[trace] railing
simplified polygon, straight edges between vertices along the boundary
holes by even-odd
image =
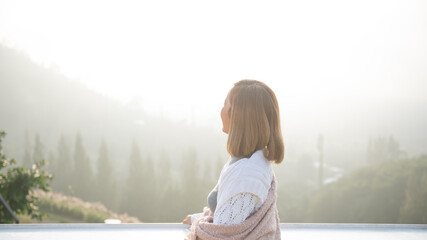
[[[183,239],[189,230],[188,225],[174,223],[170,224],[18,224],[6,224],[0,225],[0,240],[57,239],[65,240],[72,239],[91,239],[115,240],[122,239],[128,240],[135,239]],[[281,226],[282,239],[291,240],[316,239],[317,240],[378,240],[427,240],[427,225],[384,224],[295,224],[283,223]]]
[[[15,223],[19,223],[19,220],[12,210],[8,204],[4,199],[0,193],[0,202],[6,209],[12,217],[14,219]]]

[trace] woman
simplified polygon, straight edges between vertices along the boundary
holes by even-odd
[[[280,117],[278,103],[274,92],[264,83],[254,80],[243,80],[234,84],[227,97],[221,112],[221,117],[223,125],[223,132],[228,133],[227,150],[232,157],[224,166],[217,184],[208,197],[209,208],[205,208],[203,213],[189,215],[184,219],[183,223],[192,225],[188,238],[215,239],[229,238],[240,239],[280,239],[279,219],[276,204],[276,184],[271,162],[280,163],[284,157],[284,147],[280,125]]]

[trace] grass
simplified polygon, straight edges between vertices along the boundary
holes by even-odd
[[[41,222],[42,223],[104,223],[104,219],[119,219],[123,223],[137,223],[141,221],[135,217],[128,216],[127,214],[118,214],[108,209],[102,204],[98,202],[87,202],[75,197],[67,196],[59,193],[45,192],[38,190],[33,193],[38,198],[37,203],[41,212],[46,215]],[[41,223],[39,221],[31,219],[29,216],[19,215],[18,217],[21,223]]]

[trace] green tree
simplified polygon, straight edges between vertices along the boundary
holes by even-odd
[[[57,168],[57,162],[54,155],[51,151],[49,151],[48,158],[48,160],[46,166],[47,171],[54,173]]]
[[[318,189],[317,185],[313,184],[308,185],[305,181],[278,181],[278,193],[277,206],[279,210],[279,214],[281,222],[306,222],[307,212],[311,199],[314,194]]]
[[[158,198],[159,196],[158,203],[158,207],[159,211],[157,215],[158,215],[158,221],[166,221],[166,219],[169,219],[170,213],[170,194],[173,190],[173,179],[171,169],[171,164],[170,159],[168,154],[165,150],[161,150],[159,159],[158,163],[159,168],[156,174],[156,181],[158,185],[157,190]]]
[[[215,182],[218,182],[218,180],[220,176],[220,174],[223,168],[226,161],[218,154],[216,162],[215,161],[214,178]]]
[[[181,188],[183,196],[184,196],[183,201],[184,201],[182,206],[183,214],[193,213],[196,212],[200,212],[206,204],[206,198],[207,194],[211,189],[202,189],[202,183],[203,181],[200,176],[200,166],[197,159],[197,153],[194,147],[192,147],[185,151],[183,155],[181,169],[180,168],[181,174],[182,188]],[[204,178],[208,176],[203,176]]]
[[[112,165],[108,157],[108,153],[107,146],[104,139],[102,139],[99,151],[98,164],[98,170],[96,178],[97,189],[97,193],[95,197],[95,200],[103,202],[105,205],[111,209],[116,207],[116,183],[115,176]]]
[[[13,159],[8,160],[4,154],[3,156],[1,143],[6,134],[4,131],[0,131],[0,170],[6,169],[6,172],[0,171],[0,193],[14,211],[16,213],[30,215],[32,218],[41,219],[42,215],[39,211],[37,204],[37,198],[31,193],[35,189],[40,189],[44,191],[49,191],[49,183],[52,179],[52,175],[46,172],[42,168],[44,165],[44,161],[35,162],[31,169],[26,169],[22,167],[13,167],[11,166],[17,162]],[[12,216],[7,211],[5,207],[1,204],[0,207],[0,223],[11,223],[13,220]]]
[[[171,163],[169,155],[165,150],[160,151],[159,165],[159,169],[157,174],[156,175],[161,177],[157,179],[158,183],[159,194],[164,194],[166,190],[173,186],[173,178],[171,168]]]
[[[156,184],[153,164],[149,156],[144,160],[142,159],[140,151],[135,141],[134,140],[130,157],[129,176],[128,174],[127,184],[122,205],[122,209],[127,212],[138,217],[138,218],[144,222],[152,222],[156,219],[157,211],[156,213],[157,205],[156,203],[157,199]]]
[[[52,184],[54,190],[60,192],[73,195],[72,188],[71,189],[72,181],[72,176],[74,168],[73,168],[70,155],[70,148],[62,134],[59,140],[57,150],[58,148],[57,162],[54,173],[55,175],[55,179]]]
[[[179,222],[183,219],[183,214],[181,210],[182,202],[182,195],[174,178],[172,170],[171,161],[168,152],[162,150],[160,154],[159,165],[159,170],[156,175],[157,189],[158,203],[157,208],[158,210],[156,215],[158,216],[157,222]]]
[[[425,168],[423,173],[415,174],[411,175],[408,180],[406,191],[405,199],[400,211],[399,223],[403,223],[422,224],[427,224],[427,172]]]
[[[74,173],[73,178],[74,180],[73,189],[76,195],[77,196],[85,200],[92,200],[93,194],[92,189],[93,191],[93,175],[92,170],[89,159],[83,145],[82,138],[79,132],[76,136],[75,146],[74,153]]]
[[[44,154],[44,146],[41,141],[38,133],[36,133],[35,139],[35,143],[32,158],[32,164],[35,162],[39,162],[44,159],[45,159]]]
[[[158,183],[154,167],[154,163],[150,154],[147,154],[146,158],[143,161],[143,168],[141,174],[142,178],[142,182],[141,186],[139,190],[145,193],[144,198],[141,199],[141,204],[148,207],[143,209],[144,211],[141,216],[141,220],[144,221],[155,222],[158,217],[157,211],[158,207],[158,193],[157,189],[158,187]]]
[[[25,132],[25,147],[24,145],[25,150],[23,162],[23,166],[29,168],[31,167],[32,163],[31,155],[30,150],[30,145],[28,131],[27,129]]]
[[[395,161],[388,161],[381,164],[360,169],[342,178],[336,182],[327,185],[316,194],[311,202],[308,220],[311,222],[331,222],[386,223],[417,223],[424,220],[426,215],[425,207],[427,193],[426,184],[423,185],[424,175],[427,175],[427,157],[419,157],[421,158]]]
[[[204,163],[203,173],[203,177],[201,180],[201,186],[204,191],[208,191],[207,192],[206,196],[210,191],[212,189],[213,189],[217,182],[218,181],[215,181],[214,173],[215,175],[215,170],[212,166],[213,164],[209,161],[208,161]]]
[[[373,164],[381,163],[385,161],[397,160],[400,159],[406,155],[404,151],[401,150],[398,142],[391,136],[387,138],[385,137],[380,137],[373,139],[369,139],[367,150],[367,154],[366,155],[368,163]]]

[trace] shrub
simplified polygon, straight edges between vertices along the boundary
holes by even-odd
[[[42,166],[46,165],[44,161],[34,163],[30,169],[26,169],[22,167],[11,167],[17,162],[13,159],[8,160],[2,152],[2,147],[1,143],[6,134],[4,131],[0,131],[0,193],[15,213],[19,214],[28,215],[32,218],[41,220],[43,215],[40,212],[36,202],[37,198],[32,194],[31,194],[34,189],[40,189],[43,191],[49,191],[49,182],[53,179],[52,175],[42,170]],[[2,203],[0,206],[0,223],[9,223],[13,222],[13,218]]]

